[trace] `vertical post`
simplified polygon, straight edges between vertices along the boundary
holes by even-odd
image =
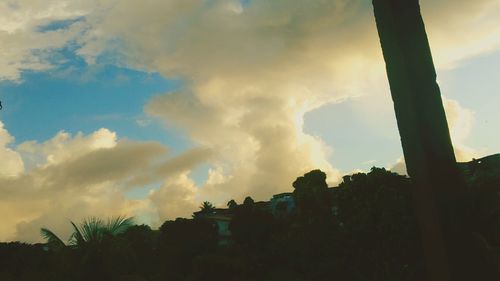
[[[458,269],[462,266],[457,255],[458,244],[463,240],[456,238],[462,235],[460,207],[463,194],[465,190],[465,184],[458,170],[444,110],[428,41],[420,11],[419,0],[373,0],[374,12],[388,77],[408,173],[415,184],[413,192],[415,210],[420,229],[429,280],[439,281],[462,280]]]

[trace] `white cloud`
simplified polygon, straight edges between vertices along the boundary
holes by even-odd
[[[347,16],[357,13],[356,6],[343,2],[321,5],[302,5],[298,0],[272,3],[255,1],[244,10],[227,9],[239,5],[238,1],[215,1],[211,6],[195,1],[183,1],[149,5],[139,5],[130,2],[117,6],[97,28],[103,33],[117,35],[125,43],[116,50],[126,58],[126,62],[133,66],[158,71],[167,76],[189,77],[185,90],[152,99],[146,108],[147,112],[185,130],[194,142],[210,148],[214,153],[213,163],[224,177],[225,181],[212,181],[201,187],[208,199],[220,202],[231,197],[255,196],[259,199],[266,199],[273,193],[291,189],[291,183],[296,177],[313,168],[320,168],[328,172],[332,181],[338,178],[338,173],[326,159],[331,149],[317,137],[307,135],[303,130],[303,117],[305,113],[327,103],[344,97],[352,89],[339,87],[346,78],[346,72],[353,73],[362,68],[369,68],[361,59],[351,58],[361,55],[358,49],[351,53],[346,46],[353,42],[363,44],[365,40],[329,27],[343,24]],[[125,26],[116,24],[114,18],[124,14],[130,15]],[[365,36],[362,26],[369,22],[364,20],[353,26]]]
[[[0,121],[0,173],[0,177],[12,177],[16,176],[20,174],[24,171],[24,164],[19,154],[13,149],[9,148],[9,144],[15,140],[4,127],[4,124]]]
[[[77,158],[96,149],[107,148],[112,148],[116,146],[117,142],[117,138],[116,133],[112,132],[104,128],[102,128],[88,136],[84,136],[81,132],[73,137],[68,133],[63,131],[58,132],[53,138],[41,144],[34,141],[22,142],[17,148],[18,151],[23,154],[23,158],[31,160],[31,165],[41,166],[59,164],[72,158]],[[43,159],[36,159],[41,157]]]
[[[397,173],[401,175],[407,175],[406,165],[403,157],[401,157],[397,159],[395,163],[391,164],[390,164],[388,169],[393,172]]]
[[[184,193],[190,194],[196,191],[190,185],[183,185],[179,181],[179,171],[186,173],[197,165],[206,160],[207,152],[199,147],[175,157],[168,157],[167,150],[163,145],[155,142],[135,142],[117,138],[116,133],[104,128],[87,135],[80,133],[73,136],[62,131],[44,143],[26,142],[12,149],[6,147],[13,139],[5,129],[0,126],[0,157],[9,161],[1,161],[2,172],[10,172],[0,174],[0,211],[6,214],[0,227],[0,241],[12,239],[31,242],[40,241],[39,227],[48,227],[65,237],[71,232],[69,220],[79,221],[89,216],[105,217],[115,215],[123,215],[136,216],[143,222],[158,224],[160,219],[173,215],[189,216],[193,208],[185,208],[188,202],[181,206],[179,202],[193,198],[185,198]],[[157,195],[140,199],[129,199],[124,195],[129,190],[160,182],[167,181]],[[22,157],[32,164],[23,170],[24,161]],[[196,200],[188,203],[196,207]],[[166,199],[161,194],[168,194]]]
[[[51,51],[64,46],[69,42],[79,36],[85,28],[83,22],[74,23],[67,28],[55,31],[41,32],[39,28],[55,21],[74,19],[86,15],[87,11],[81,9],[68,1],[42,1],[20,0],[18,1],[4,1],[0,3],[0,41],[0,80],[19,80],[22,71],[29,70],[34,70],[38,71],[51,69],[57,61],[53,61]]]
[[[273,193],[289,189],[294,178],[311,168],[321,168],[328,172],[331,179],[337,179],[339,174],[326,159],[332,150],[317,137],[308,135],[303,130],[304,114],[330,102],[338,101],[347,96],[378,95],[387,93],[371,93],[385,88],[384,68],[370,3],[358,1],[289,1],[252,1],[250,5],[242,8],[238,1],[220,0],[208,4],[197,1],[148,2],[144,4],[131,1],[120,2],[93,28],[99,32],[83,50],[91,57],[98,53],[111,50],[120,54],[121,62],[133,67],[159,72],[168,77],[180,77],[186,82],[185,89],[152,99],[145,108],[148,113],[184,130],[194,142],[210,148],[215,153],[212,162],[216,169],[212,170],[210,180],[201,189],[206,198],[217,202],[249,195],[264,199]],[[468,17],[472,6],[466,1],[429,1],[422,4],[438,68],[447,67],[469,57],[496,47],[496,43],[488,40],[500,38],[493,29],[476,32],[481,26],[478,18],[486,19],[490,22],[499,22],[490,10],[497,8],[493,1],[484,0],[474,3],[474,14]],[[101,37],[119,38],[122,45],[108,45]],[[452,31],[459,26],[468,37],[454,36]],[[452,133],[462,132],[466,124],[462,122],[461,129],[455,129]],[[127,22],[120,21],[123,15],[127,15]],[[448,13],[453,20],[443,20]],[[468,50],[461,48],[466,42]]]
[[[454,146],[455,154],[457,161],[462,162],[472,161],[472,159],[484,156],[485,151],[484,149],[472,148],[467,145],[467,140],[472,131],[475,120],[475,114],[472,110],[465,108],[456,100],[448,99],[443,97],[443,103],[445,110],[452,140]]]
[[[500,30],[497,28],[500,24],[500,19],[498,15],[500,12],[500,2],[496,0],[465,1],[439,0],[437,1],[421,1],[422,11],[426,26],[427,31],[435,62],[438,68],[448,69],[456,66],[466,59],[497,50],[500,46]]]
[[[443,97],[443,104],[446,114],[447,119],[449,126],[451,136],[454,141],[458,143],[463,143],[469,135],[473,126],[474,120],[475,119],[473,111],[469,109],[462,107],[457,100],[448,99]]]
[[[155,205],[161,222],[167,219],[172,219],[178,217],[185,217],[197,210],[199,201],[196,197],[198,189],[194,181],[190,179],[186,173],[180,173],[166,180],[164,184],[159,188],[161,189],[151,191],[149,198]]]

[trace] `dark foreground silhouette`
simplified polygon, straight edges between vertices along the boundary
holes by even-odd
[[[167,221],[156,231],[145,225],[133,225],[129,219],[119,218],[106,221],[93,218],[73,227],[75,232],[66,244],[48,229],[41,230],[48,243],[31,245],[16,242],[0,244],[0,281],[131,280],[179,280],[232,280],[236,281],[287,280],[368,280],[426,280],[419,232],[412,209],[411,182],[409,178],[378,168],[373,168],[370,172],[345,176],[339,187],[327,188],[325,174],[318,170],[311,171],[293,182],[294,192],[275,195],[269,202],[256,202],[249,197],[240,205],[231,199],[227,209],[219,209],[206,201],[191,219],[180,218],[173,221]],[[500,236],[500,174],[495,163],[500,159],[498,155],[485,161],[478,160],[460,165],[468,180],[469,208],[474,223],[471,230],[475,233],[477,258],[471,266],[481,273],[477,280],[498,280]]]
[[[466,184],[457,166],[435,70],[430,48],[420,10],[419,0],[372,0],[375,18],[388,78],[407,170],[416,188],[413,188],[414,208],[420,232],[426,264],[427,277],[431,281],[461,281],[476,280],[480,273],[469,266],[479,258],[476,251],[477,237],[471,230],[473,221],[467,219],[467,211],[468,197]]]

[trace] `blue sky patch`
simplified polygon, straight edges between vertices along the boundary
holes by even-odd
[[[80,21],[84,20],[84,17],[78,17],[76,18],[63,20],[53,21],[47,24],[39,26],[36,31],[43,33],[47,32],[56,31],[67,28],[73,24]]]

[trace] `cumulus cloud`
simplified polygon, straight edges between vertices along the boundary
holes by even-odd
[[[196,1],[139,4],[128,2],[116,6],[96,27],[103,34],[111,34],[121,39],[123,44],[119,46],[109,46],[96,39],[88,47],[94,50],[112,48],[131,66],[160,72],[166,76],[183,78],[186,84],[183,90],[155,98],[148,103],[145,110],[151,115],[161,117],[168,123],[184,129],[194,142],[209,146],[216,155],[212,172],[220,179],[215,183],[209,182],[201,188],[204,194],[215,201],[252,194],[261,200],[273,193],[290,189],[290,182],[308,169],[319,168],[326,170],[332,182],[338,179],[338,173],[326,159],[330,148],[317,137],[308,135],[303,130],[304,114],[328,103],[341,100],[347,96],[366,95],[372,85],[381,83],[384,71],[370,4],[359,1],[272,1],[252,1],[250,5],[242,7],[240,2],[227,0],[204,3]],[[490,13],[495,6],[493,1],[474,2],[476,14],[472,17],[454,16],[452,23],[440,21],[444,13],[465,14],[470,12],[470,5],[464,1],[441,1],[423,4],[424,13],[429,12],[432,45],[437,49],[437,67],[444,67],[478,53],[474,51],[461,52],[456,48],[466,39],[458,36],[438,36],[443,32],[448,32],[460,24],[463,31],[478,28],[477,17],[498,21]],[[476,41],[471,49],[484,52],[485,38],[499,38],[492,32],[466,41]],[[127,15],[129,20],[125,24],[114,19]],[[453,50],[454,56],[440,50]]]
[[[320,168],[328,172],[330,181],[335,182],[339,174],[326,159],[332,150],[317,137],[306,134],[303,129],[303,118],[305,113],[327,103],[337,101],[354,92],[352,85],[344,87],[346,78],[363,68],[373,69],[362,61],[364,56],[378,56],[375,48],[360,52],[368,37],[376,43],[376,33],[368,18],[350,24],[348,19],[367,12],[348,1],[313,3],[305,5],[299,1],[253,1],[248,7],[242,7],[239,1],[214,1],[209,4],[196,1],[176,1],[144,5],[130,2],[116,6],[96,27],[101,33],[117,35],[125,43],[115,49],[132,66],[158,71],[166,76],[179,77],[185,81],[185,89],[152,99],[146,107],[146,112],[184,130],[194,142],[210,148],[214,154],[212,161],[213,169],[223,180],[207,182],[200,190],[208,199],[220,202],[231,197],[240,198],[249,194],[259,199],[266,199],[274,193],[290,189],[294,178],[313,168]],[[113,19],[126,14],[130,17],[127,23],[119,24]],[[90,48],[109,47],[95,40]],[[352,29],[335,28],[349,24]],[[355,43],[360,48],[347,48]]]
[[[403,157],[401,157],[397,159],[395,163],[390,164],[388,169],[393,172],[397,173],[401,175],[407,175],[406,165]]]
[[[489,52],[500,49],[500,31],[497,27],[500,23],[500,18],[497,16],[500,12],[500,2],[493,0],[467,1],[437,0],[439,1],[421,1],[422,11],[434,58],[436,65],[440,68],[447,69],[455,67],[463,60]]]
[[[19,80],[22,71],[31,70],[39,71],[50,69],[62,61],[57,59],[52,51],[65,46],[84,32],[85,28],[84,22],[76,22],[69,24],[73,20],[84,17],[90,11],[74,1],[66,1],[48,0],[44,1],[24,0],[13,0],[11,1],[1,1],[0,6],[0,43],[0,80]],[[62,24],[66,21],[67,27],[62,29],[52,30],[46,27],[57,22]]]
[[[78,52],[91,63],[102,53],[114,53],[121,64],[182,79],[186,86],[177,92],[154,98],[146,105],[146,112],[184,130],[194,142],[207,147],[214,153],[211,162],[221,181],[209,182],[201,188],[206,196],[218,201],[250,194],[263,199],[275,192],[287,190],[295,177],[312,168],[320,168],[327,171],[332,182],[338,179],[338,173],[326,159],[332,150],[317,137],[306,134],[303,129],[304,114],[328,103],[338,101],[348,96],[366,95],[377,84],[383,83],[384,68],[370,3],[363,1],[300,1],[296,0],[266,1],[255,0],[244,6],[237,0],[222,0],[206,2],[190,0],[186,1],[127,1],[113,2],[104,10],[95,12],[87,17],[89,29]],[[498,37],[493,28],[474,32],[485,20],[490,24],[499,21],[492,11],[498,11],[498,5],[492,0],[477,1],[472,5],[466,1],[442,1],[422,2],[423,10],[438,68],[446,68],[466,58],[497,47]],[[466,39],[461,34],[468,34]]]
[[[59,164],[72,158],[77,158],[96,149],[105,148],[111,148],[116,146],[117,137],[115,133],[108,130],[109,129],[102,128],[88,136],[84,136],[81,132],[73,137],[68,133],[63,131],[58,132],[53,138],[41,144],[40,144],[35,141],[30,141],[24,142],[18,145],[17,149],[23,156],[25,162],[29,162],[30,166],[42,166]]]
[[[329,56],[333,50],[348,51],[351,47],[367,49],[364,54],[376,50],[377,44],[370,3],[365,1],[320,1],[277,0],[272,2],[255,0],[244,6],[239,0],[193,1],[132,1],[100,0],[78,1],[52,0],[10,0],[0,3],[0,10],[6,11],[0,15],[0,79],[18,80],[23,70],[47,70],[60,63],[53,51],[71,44],[75,45],[76,52],[92,64],[104,53],[111,51],[116,63],[150,71],[159,71],[171,77],[196,77],[203,79],[203,72],[210,71],[230,73],[240,70],[266,74],[274,71],[263,67],[271,64],[287,62],[291,68],[299,62],[318,62],[323,65],[322,59],[341,59],[355,63],[360,57],[351,56],[335,57]],[[463,1],[437,0],[421,2],[437,66],[449,68],[465,58],[496,49],[500,46],[500,34],[498,30],[500,5],[496,0]],[[326,66],[315,71],[327,71],[330,67]],[[335,44],[323,45],[328,41]]]
[[[445,110],[452,140],[454,145],[455,154],[457,161],[462,162],[471,161],[473,158],[477,158],[482,153],[476,149],[467,146],[466,142],[471,133],[475,119],[474,112],[468,108],[464,108],[458,101],[450,99],[443,98],[443,103]]]
[[[192,186],[178,184],[179,171],[188,171],[204,161],[205,157],[197,157],[205,151],[199,147],[174,157],[169,156],[167,148],[157,142],[136,142],[118,138],[115,133],[106,129],[100,129],[88,135],[80,133],[73,136],[65,132],[60,132],[52,138],[42,143],[26,142],[12,148],[5,147],[12,139],[4,128],[0,132],[0,151],[2,158],[11,161],[2,161],[2,174],[0,174],[0,211],[10,214],[4,218],[0,227],[0,240],[18,239],[22,241],[39,241],[39,228],[44,226],[49,227],[64,237],[70,234],[69,220],[77,221],[89,216],[129,215],[138,217],[143,222],[157,224],[159,219],[174,218],[169,216],[188,216],[193,209],[181,207],[180,202],[187,200],[185,194],[194,193]],[[127,191],[150,184],[159,184],[166,181],[158,192],[161,196],[154,194],[137,199],[130,199],[125,195]],[[32,163],[24,172],[23,168],[24,160]],[[188,203],[195,206],[199,203],[193,200]],[[165,194],[169,197],[161,201],[156,198],[164,198]],[[179,211],[164,211],[165,208]],[[139,184],[137,177],[142,179]],[[175,169],[176,164],[181,168]]]
[[[196,197],[198,189],[193,180],[189,178],[187,172],[176,174],[176,175],[167,179],[160,189],[151,191],[148,198],[154,203],[159,217],[161,221],[178,217],[186,217],[186,214],[190,214],[197,210],[199,201]]]
[[[14,195],[0,207],[13,206],[16,192],[25,192],[35,202],[21,212],[16,220],[20,231],[49,220],[54,216],[61,220],[61,214],[89,214],[105,206],[117,211],[138,208],[156,208],[162,218],[181,214],[182,210],[192,210],[200,198],[220,203],[230,198],[240,199],[249,194],[258,199],[266,199],[274,193],[291,189],[291,184],[296,177],[316,167],[326,171],[332,184],[339,179],[339,172],[326,160],[333,150],[318,137],[303,132],[304,114],[317,108],[353,96],[389,94],[385,91],[376,91],[385,82],[383,61],[369,1],[277,0],[273,1],[255,0],[244,6],[237,0],[200,1],[196,0],[162,1],[39,1],[9,1],[1,7],[11,12],[0,15],[0,22],[6,22],[0,32],[1,47],[0,58],[0,79],[18,79],[22,69],[47,69],[55,64],[46,52],[75,41],[77,53],[90,64],[99,62],[98,58],[111,54],[106,62],[141,70],[158,72],[166,77],[182,79],[184,87],[176,92],[155,97],[144,107],[147,113],[183,130],[195,144],[201,147],[172,159],[157,159],[162,153],[159,144],[120,142],[110,131],[99,131],[90,136],[70,137],[62,132],[50,142],[41,144],[31,142],[20,145],[15,155],[24,155],[26,166],[33,169],[14,179],[2,178],[1,187]],[[498,0],[465,1],[421,1],[437,68],[451,67],[464,59],[499,47],[500,36],[496,27],[500,24]],[[145,200],[137,203],[125,199],[121,190],[156,180],[168,174],[172,176]],[[189,176],[193,166],[207,160],[211,165],[208,181],[197,186]],[[40,32],[38,27],[56,20],[72,19],[76,17],[83,19],[60,30]],[[458,112],[458,120],[466,120],[464,111],[451,102],[447,107]],[[129,154],[142,159],[141,166],[123,161]],[[468,121],[462,121],[459,136],[467,127]],[[93,147],[94,139],[106,140]],[[77,171],[94,175],[88,179]],[[58,193],[43,193],[49,187]],[[65,211],[54,212],[51,205]],[[19,22],[16,17],[28,19]],[[66,198],[57,202],[54,198]]]
[[[208,162],[212,154],[211,150],[205,147],[196,147],[186,151],[179,155],[170,158],[166,161],[156,163],[156,165],[148,168],[148,172],[142,175],[137,175],[128,182],[127,186],[137,186],[144,185],[148,183],[163,179],[166,175],[179,174],[184,174],[188,173],[199,163],[203,163]]]
[[[0,160],[1,158],[0,167],[0,177],[10,177],[18,175],[24,171],[24,164],[20,156],[17,152],[10,148],[9,149],[9,144],[15,140],[4,127],[4,125],[0,120]]]

